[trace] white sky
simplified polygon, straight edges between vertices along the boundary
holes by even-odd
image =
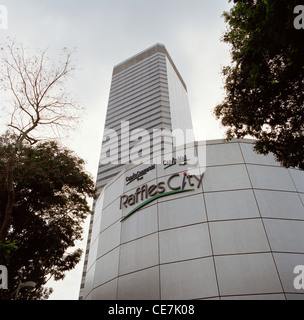
[[[74,57],[77,66],[80,70],[75,73],[72,82],[72,96],[85,105],[86,113],[83,117],[81,126],[66,139],[61,140],[65,145],[72,149],[87,162],[86,167],[95,180],[96,176],[113,66],[157,43],[161,43],[165,45],[187,86],[190,106],[196,140],[224,138],[224,130],[212,114],[214,107],[222,101],[224,95],[221,68],[230,63],[229,46],[219,41],[226,28],[222,15],[223,11],[227,11],[232,5],[226,0],[54,0],[0,0],[0,5],[6,5],[8,12],[8,30],[0,30],[0,44],[9,36],[33,50],[48,48],[50,56],[58,60],[62,47],[78,48]],[[68,272],[64,281],[47,283],[55,289],[50,299],[78,299],[83,261],[73,271]],[[1,119],[0,134],[6,129]],[[78,245],[85,250],[85,240]],[[86,222],[84,237],[86,239],[88,227]],[[0,95],[0,108],[4,107]]]

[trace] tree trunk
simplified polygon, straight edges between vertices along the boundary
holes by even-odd
[[[16,155],[14,152],[10,157],[8,161],[7,171],[6,176],[7,198],[7,202],[3,220],[1,225],[0,228],[0,241],[4,241],[7,234],[8,228],[11,220],[12,214],[12,210],[13,208],[15,195],[13,181],[13,174],[14,166]]]
[[[3,220],[0,229],[0,241],[4,241],[8,230],[12,215],[12,212],[15,198],[14,183],[14,168],[16,161],[18,151],[21,150],[23,141],[24,141],[30,132],[36,128],[40,119],[39,115],[37,115],[37,119],[29,129],[21,134],[17,140],[12,152],[8,160],[6,176],[7,198],[7,202]]]

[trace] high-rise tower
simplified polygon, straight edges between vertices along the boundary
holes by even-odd
[[[104,186],[116,176],[121,170],[125,164],[121,162],[123,154],[128,153],[134,144],[130,143],[126,144],[121,137],[121,127],[122,121],[127,122],[129,131],[137,129],[145,129],[152,135],[154,129],[167,129],[172,131],[176,129],[181,129],[185,132],[188,129],[192,129],[192,122],[191,118],[186,85],[183,80],[164,45],[157,44],[122,62],[114,67],[105,124],[105,128],[115,130],[118,135],[118,145],[119,145],[117,157],[118,163],[99,164],[96,184],[98,190],[98,194],[100,194]],[[87,247],[80,293],[80,300],[82,297],[82,289],[84,285],[89,247],[90,242],[93,218],[92,216],[89,232]],[[147,144],[151,157],[153,152],[151,144]],[[105,157],[103,147],[100,158]],[[107,137],[104,135],[104,143]]]
[[[192,129],[192,123],[189,106],[186,86],[165,47],[159,43],[115,66],[113,70],[112,80],[107,112],[105,126],[106,128],[115,130],[120,137],[121,121],[129,121],[129,131],[140,128],[147,130],[152,134],[152,129]],[[119,143],[118,165],[109,164],[105,165],[100,164],[98,169],[97,182],[98,191],[121,170],[121,154],[126,147],[120,138]]]

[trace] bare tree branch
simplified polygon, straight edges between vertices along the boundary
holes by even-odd
[[[10,222],[14,200],[14,165],[17,160],[17,154],[25,140],[32,145],[42,139],[41,130],[45,132],[50,132],[58,137],[63,130],[72,129],[78,118],[79,106],[69,98],[69,94],[65,92],[64,87],[69,76],[71,76],[75,68],[72,65],[72,57],[73,51],[69,51],[64,47],[64,60],[56,65],[50,62],[50,60],[47,56],[47,49],[37,54],[32,54],[20,44],[10,41],[0,52],[0,58],[1,62],[0,73],[2,76],[0,89],[4,89],[9,94],[13,107],[8,127],[12,129],[17,136],[16,144],[12,153],[7,163],[6,186],[8,197],[6,209],[2,223],[0,226],[0,240],[4,239]]]

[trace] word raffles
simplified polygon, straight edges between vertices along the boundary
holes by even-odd
[[[201,187],[204,173],[199,176],[195,175],[188,175],[185,171],[183,174],[177,173],[173,174],[168,178],[167,182],[162,181],[156,184],[149,185],[145,184],[137,188],[135,192],[129,195],[122,195],[120,198],[120,209],[127,208],[136,204],[140,201],[142,202],[127,214],[121,221],[123,221],[135,212],[144,206],[153,201],[159,198],[179,193],[193,191],[195,187],[198,189]],[[186,184],[187,185],[192,188],[185,189]]]

